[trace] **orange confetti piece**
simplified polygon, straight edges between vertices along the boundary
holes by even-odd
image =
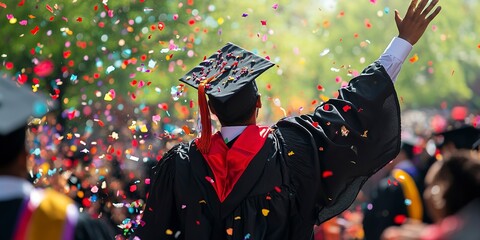
[[[233,234],[233,228],[227,228],[226,231],[226,233],[230,236],[234,235]]]
[[[165,232],[166,235],[172,235],[173,233],[173,231],[169,229],[168,228]]]
[[[187,128],[189,127],[185,125],[183,126],[182,127],[182,128],[187,135],[189,135],[191,133],[189,128]]]
[[[1,2],[0,3],[0,7],[7,8],[7,5],[5,3]]]
[[[295,154],[293,153],[295,152],[291,151],[289,153],[288,151],[288,156],[291,156]]]
[[[409,59],[410,63],[414,63],[418,61],[419,58],[417,54],[413,54],[415,55],[413,57]]]

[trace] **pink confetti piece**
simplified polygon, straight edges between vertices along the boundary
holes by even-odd
[[[280,4],[276,3],[274,4],[273,4],[272,8],[275,10],[277,10],[279,5]]]
[[[23,26],[27,25],[28,23],[28,21],[26,20],[23,20],[19,21],[19,24]]]

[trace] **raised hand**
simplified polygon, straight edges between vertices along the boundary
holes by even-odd
[[[398,11],[399,10],[395,10],[395,19],[396,23],[399,33],[398,37],[404,39],[413,45],[419,40],[425,31],[430,22],[434,19],[441,10],[440,6],[436,7],[432,13],[432,11],[439,0],[432,0],[429,4],[429,0],[412,0],[405,16],[402,20]]]

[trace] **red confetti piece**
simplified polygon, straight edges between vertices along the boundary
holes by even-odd
[[[131,193],[132,192],[135,192],[137,190],[137,186],[135,185],[131,185],[129,189]]]
[[[14,65],[12,62],[7,62],[5,65],[6,69],[9,70],[13,69]]]
[[[134,93],[130,93],[132,94],[130,95],[132,100],[136,100],[136,95]]]
[[[94,11],[97,11],[98,9],[98,5],[95,5],[94,7]]]
[[[188,5],[192,6],[194,4],[194,0],[188,0],[187,3]]]
[[[364,22],[366,28],[371,28],[372,26],[370,22],[369,23],[369,19],[365,19]]]
[[[23,6],[25,2],[25,0],[21,0],[18,4],[18,6]]]
[[[327,178],[332,176],[333,174],[333,172],[328,170],[327,170],[323,172],[322,175],[323,178]]]
[[[72,52],[69,50],[65,51],[63,53],[63,58],[67,59],[68,58],[72,55]]]
[[[190,19],[188,23],[190,25],[194,25],[195,24],[195,20],[194,19]]]
[[[280,187],[276,186],[274,188],[276,192],[280,193],[282,191]]]
[[[98,120],[98,123],[100,127],[104,127],[105,124],[104,124],[102,120]]]
[[[159,22],[158,25],[158,30],[162,31],[165,27],[165,24],[163,22]]]
[[[322,91],[324,91],[325,90],[323,86],[319,84],[318,86],[317,84],[317,90]]]
[[[323,108],[325,111],[329,111],[330,109],[330,105],[329,104],[325,104],[324,106],[323,104]]]
[[[89,198],[83,198],[82,201],[82,205],[87,208],[89,208],[91,206],[91,202]]]
[[[49,21],[53,21],[55,17],[53,16],[52,15],[49,19]]]
[[[312,122],[312,124],[316,129],[319,125],[319,123],[317,122]]]
[[[394,222],[399,225],[403,224],[407,219],[408,218],[404,215],[400,214],[401,215],[396,215],[394,218]]]
[[[132,139],[132,146],[136,148],[137,146],[138,148],[138,142],[135,138],[133,141]]]
[[[189,105],[190,108],[193,108],[194,106],[194,101],[192,100],[190,100]]]
[[[30,33],[34,35],[39,31],[39,27],[38,26],[34,26],[36,27],[29,32],[32,32]]]
[[[48,4],[46,5],[46,9],[52,13],[53,13],[53,11],[52,7]]]
[[[350,105],[346,105],[343,107],[343,111],[345,112],[349,112],[347,111],[351,110],[352,107]]]
[[[82,17],[79,17],[75,20],[78,22],[82,22],[83,21]]]
[[[47,60],[41,62],[33,68],[34,73],[39,76],[41,77],[45,77],[49,75],[53,72],[54,68],[54,65],[52,61],[47,59]]]
[[[27,82],[28,78],[26,74],[20,74],[18,77],[17,81],[21,84],[23,85],[24,84]]]

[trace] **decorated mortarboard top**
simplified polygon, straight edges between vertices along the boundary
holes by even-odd
[[[201,136],[196,143],[199,150],[203,153],[208,153],[210,147],[211,129],[211,123],[209,109],[205,94],[221,103],[225,103],[234,96],[238,97],[238,93],[248,99],[254,93],[256,93],[257,89],[254,81],[259,75],[274,65],[270,61],[240,47],[232,43],[228,43],[211,56],[207,58],[181,78],[179,80],[197,89],[198,91],[198,102],[200,113],[202,127]],[[227,107],[234,108],[239,104],[242,104],[242,97],[237,100],[231,100],[236,103],[229,103]],[[244,89],[249,91],[242,91]]]
[[[24,87],[16,85],[15,80],[0,74],[0,135],[7,135],[23,126],[27,126],[27,121],[30,116],[40,117],[47,113],[48,109],[45,99],[38,94],[36,94]]]
[[[470,125],[465,125],[460,127],[445,131],[437,134],[438,135],[443,136],[443,141],[441,145],[445,144],[446,143],[451,142],[455,144],[456,148],[461,149],[474,149],[474,144],[475,146],[476,142],[480,137],[480,129],[474,127]]]
[[[181,78],[179,80],[197,89],[202,81],[207,81],[205,89],[206,94],[222,102],[226,102],[231,97],[237,93],[254,80],[265,71],[275,65],[268,60],[242,48],[232,43],[227,43],[224,47],[203,61]]]

